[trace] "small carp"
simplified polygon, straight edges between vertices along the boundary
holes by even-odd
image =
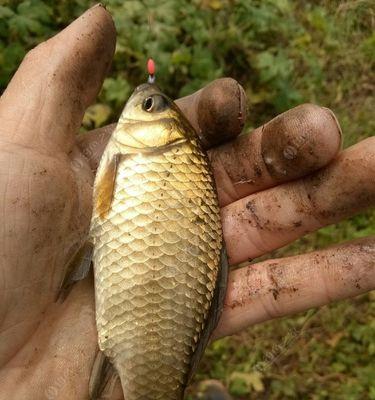
[[[95,281],[96,319],[100,349],[109,360],[119,375],[126,400],[178,400],[183,398],[185,388],[195,370],[219,318],[226,289],[227,268],[216,189],[208,159],[200,144],[197,134],[177,106],[153,84],[148,83],[137,87],[126,106],[103,154],[94,184],[94,206],[90,234],[93,245],[93,257]]]

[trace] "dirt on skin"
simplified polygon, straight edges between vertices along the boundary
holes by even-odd
[[[356,240],[351,242],[298,256],[287,257],[280,259],[269,260],[237,270],[232,275],[229,287],[236,283],[236,287],[232,288],[233,294],[225,306],[231,309],[250,307],[252,302],[259,302],[259,297],[265,298],[271,295],[274,302],[283,301],[285,295],[295,299],[297,304],[297,292],[303,292],[306,284],[304,271],[318,269],[324,274],[335,274],[337,287],[346,287],[342,292],[346,298],[349,292],[353,297],[371,288],[372,282],[371,275],[375,266],[375,237],[370,237]],[[333,285],[330,289],[333,294],[337,289]],[[295,279],[295,275],[299,275],[301,279]],[[294,269],[294,275],[289,273]],[[327,291],[326,296],[332,296]],[[340,298],[339,291],[336,298]]]
[[[341,130],[332,112],[325,108],[310,104],[304,104],[282,114],[261,127],[254,130],[251,134],[241,135],[233,141],[210,151],[210,157],[222,199],[221,203],[225,205],[246,195],[280,183],[290,181],[306,175],[317,170],[327,164],[340,150],[341,142]]]

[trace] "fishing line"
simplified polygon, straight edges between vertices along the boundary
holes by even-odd
[[[138,0],[141,5],[145,8],[147,16],[148,26],[148,35],[147,42],[151,44],[152,40],[157,40],[154,27],[155,17],[155,9],[170,2],[170,0],[159,0],[155,1],[145,0]],[[151,55],[149,50],[147,50],[148,62],[147,60],[148,83],[155,83],[155,70],[156,72],[155,62]]]
[[[148,41],[150,42],[155,37],[153,27],[154,21],[154,17],[149,6],[147,5],[145,0],[140,0],[140,2],[144,7],[145,8],[147,13],[148,27]],[[147,81],[152,85],[155,81],[155,64],[154,60],[150,56],[150,54],[148,54],[147,67],[148,77]]]

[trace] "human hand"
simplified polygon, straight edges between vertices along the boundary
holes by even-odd
[[[93,173],[112,127],[104,128],[82,136],[76,136],[85,109],[96,97],[113,56],[116,37],[112,20],[102,6],[91,9],[61,33],[28,54],[0,101],[0,186],[2,195],[1,208],[1,276],[0,399],[87,399],[89,377],[97,349],[95,324],[93,283],[91,277],[77,284],[63,304],[54,302],[69,259],[86,238],[90,220]],[[368,139],[339,154],[341,138],[338,124],[330,111],[313,105],[303,105],[285,113],[248,136],[241,136],[229,143],[209,150],[222,207],[223,227],[230,263],[235,264],[264,254],[296,239],[306,233],[354,214],[374,204],[375,189],[372,183],[375,170],[374,139]],[[259,263],[235,271],[230,274],[225,310],[214,337],[231,334],[249,325],[361,293],[375,287],[374,264],[375,238],[370,238],[310,254]],[[237,133],[242,122],[239,112],[244,109],[244,98],[239,86],[231,80],[215,83],[194,95],[180,100],[179,104],[195,126],[205,132],[207,147],[222,139],[220,126],[226,126],[225,133]],[[121,390],[118,385],[108,398],[122,399]],[[205,119],[200,112],[206,110]]]

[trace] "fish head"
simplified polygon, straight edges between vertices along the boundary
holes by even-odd
[[[129,148],[135,149],[139,151],[163,147],[190,140],[197,137],[194,130],[177,105],[154,84],[145,83],[137,87],[127,103],[122,113],[115,133],[117,141]]]

